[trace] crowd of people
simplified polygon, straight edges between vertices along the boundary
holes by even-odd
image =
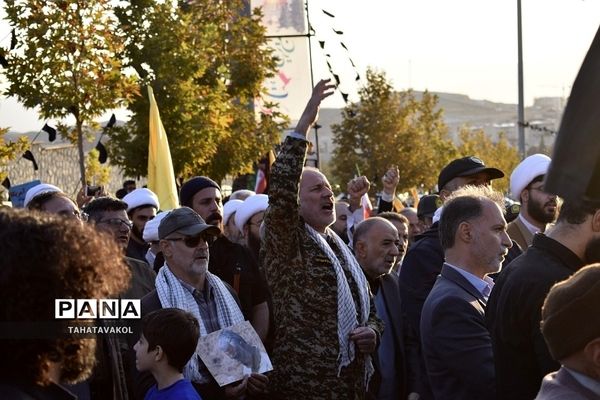
[[[58,187],[43,183],[28,190],[23,210],[0,208],[0,326],[0,398],[5,399],[419,399],[540,399],[600,399],[600,321],[595,310],[600,300],[600,246],[600,204],[586,201],[564,201],[544,191],[544,179],[552,159],[538,153],[523,160],[510,174],[510,197],[521,204],[520,213],[507,223],[506,197],[492,188],[492,180],[506,176],[504,171],[488,166],[475,155],[454,160],[438,173],[438,193],[423,196],[415,207],[398,206],[396,191],[400,178],[398,168],[392,165],[381,180],[383,188],[376,211],[368,215],[361,200],[372,186],[364,175],[348,182],[345,199],[337,201],[327,177],[317,168],[305,167],[309,132],[317,120],[320,102],[333,93],[334,85],[323,79],[315,87],[294,132],[285,137],[271,170],[268,195],[241,190],[224,199],[219,184],[207,176],[196,176],[184,182],[179,191],[180,208],[162,211],[158,197],[150,190],[127,181],[114,198],[102,192],[89,197],[83,190],[74,201]],[[55,316],[56,299],[101,299],[105,298],[140,299],[142,319],[130,322],[131,332],[85,337],[43,332]],[[245,321],[249,321],[268,353],[274,370],[250,369],[242,380],[220,387],[203,361],[199,338]],[[99,325],[110,326],[123,321],[100,320]]]

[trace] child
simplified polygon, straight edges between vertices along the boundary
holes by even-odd
[[[165,308],[150,313],[142,318],[142,335],[134,347],[136,354],[136,366],[139,371],[150,371],[157,382],[146,394],[144,400],[202,400],[194,388],[189,380],[184,379],[182,372],[184,367],[194,353],[196,348],[199,336],[199,323],[193,315],[180,309],[172,308]]]

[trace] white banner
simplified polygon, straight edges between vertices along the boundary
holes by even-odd
[[[269,44],[274,50],[274,54],[278,59],[277,72],[274,77],[265,81],[265,88],[268,94],[256,102],[256,108],[257,112],[269,113],[269,110],[263,105],[267,102],[275,102],[279,104],[279,110],[288,115],[291,121],[297,121],[303,111],[312,91],[308,44],[307,38],[301,37],[296,38],[275,38],[270,40]]]
[[[308,34],[306,13],[304,4],[304,0],[251,0],[252,9],[257,8],[262,8],[263,16],[262,23],[267,29],[266,36],[296,35],[303,35]]]

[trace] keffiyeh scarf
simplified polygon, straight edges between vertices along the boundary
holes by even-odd
[[[159,271],[156,280],[156,287],[159,299],[163,308],[178,308],[189,312],[193,314],[199,322],[200,330],[200,335],[204,337],[208,333],[201,317],[198,304],[190,292],[181,283],[178,279],[165,264]],[[213,291],[219,325],[220,328],[228,327],[244,321],[244,318],[235,300],[223,282],[217,277],[209,272],[206,272],[206,279],[209,286]],[[205,383],[209,381],[210,377],[204,376],[200,371],[200,364],[201,360],[198,354],[199,348],[197,346],[196,353],[185,366],[184,371],[184,376],[194,382]]]
[[[339,348],[338,365],[338,377],[342,368],[348,366],[354,359],[356,350],[354,342],[350,341],[349,336],[350,332],[359,326],[366,326],[370,309],[370,298],[366,278],[354,256],[347,246],[335,232],[327,227],[326,234],[332,238],[342,253],[346,266],[358,288],[360,312],[357,312],[349,284],[340,261],[323,236],[307,224],[306,228],[310,236],[327,256],[331,262],[335,272],[337,284],[337,298],[338,306],[337,317]],[[374,371],[370,356],[365,356],[366,369],[365,384],[367,384]]]

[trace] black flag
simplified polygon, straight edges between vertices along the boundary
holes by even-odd
[[[107,151],[104,145],[99,141],[95,147],[95,149],[99,152],[98,159],[101,164],[104,164],[107,160]]]
[[[17,41],[15,30],[14,28],[11,32],[11,37],[10,50],[12,50],[16,47]]]
[[[597,110],[597,105],[600,99],[600,35],[599,28],[574,82],[568,102],[564,111],[554,148],[551,164],[548,171],[544,185],[545,191],[556,194],[568,200],[575,201],[588,200],[600,202],[600,141],[598,135],[600,128],[600,114]]]
[[[5,187],[6,189],[10,189],[11,185],[10,181],[8,177],[6,177],[3,181],[1,185]]]
[[[34,156],[30,150],[28,150],[23,153],[22,157],[32,162],[33,164],[34,169],[36,172],[39,168]]]
[[[55,128],[51,127],[46,123],[42,129],[43,131],[47,132],[49,137],[49,141],[52,142],[56,139],[56,133],[57,133]]]
[[[106,128],[111,128],[115,125],[116,121],[116,117],[114,113],[113,113],[109,121],[105,127]]]

